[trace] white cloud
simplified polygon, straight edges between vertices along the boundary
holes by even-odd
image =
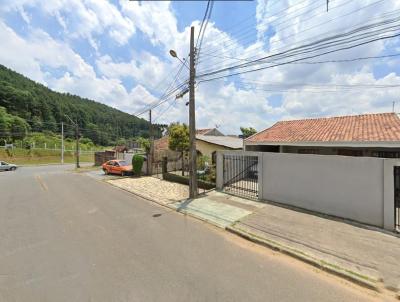
[[[20,0],[12,1],[3,5],[0,11],[7,12],[14,10],[20,12],[24,18],[25,8],[32,8],[30,7],[40,8],[43,13],[55,17],[58,22],[64,30],[64,34],[72,38],[85,38],[94,41],[93,35],[98,35],[106,33],[115,41],[121,45],[126,44],[131,36],[135,33],[135,27],[132,21],[121,13],[117,7],[108,1],[84,0],[58,0],[46,1],[34,0],[30,1]]]
[[[23,39],[4,23],[0,23],[0,40],[6,41],[7,47],[0,48],[0,59],[2,63],[40,82],[49,84],[51,88],[88,97],[130,112],[135,112],[156,100],[152,93],[160,95],[169,83],[163,79],[172,79],[179,62],[169,57],[168,50],[174,48],[182,59],[188,54],[190,24],[182,31],[178,30],[177,21],[170,2],[141,2],[120,0],[119,5],[114,5],[107,1],[85,0],[55,0],[50,2],[17,0],[10,1],[0,8],[0,14],[12,10],[20,12],[28,24],[31,19],[28,8],[35,6],[48,15],[53,16],[64,30],[65,41],[55,40],[43,30],[33,29]],[[339,92],[309,91],[307,84],[315,83],[352,85],[357,84],[400,84],[400,79],[394,72],[380,77],[374,75],[374,61],[361,61],[352,63],[300,64],[293,64],[244,75],[238,78],[199,84],[196,97],[198,127],[212,127],[218,124],[225,133],[238,133],[240,126],[252,126],[260,130],[280,119],[327,115],[332,115],[391,110],[392,100],[396,100],[395,89],[371,89],[345,90],[338,87]],[[400,8],[400,2],[392,1],[382,2],[378,9],[372,5],[370,9],[356,11],[359,7],[373,4],[376,0],[366,0],[361,4],[356,1],[330,1],[330,11],[326,14],[324,2],[287,0],[283,1],[267,1],[259,0],[256,13],[257,34],[254,38],[255,43],[246,44],[240,35],[233,35],[220,30],[213,22],[209,23],[204,40],[197,74],[242,62],[231,58],[250,58],[259,57],[337,32],[342,32],[352,26],[365,23],[387,11],[393,11]],[[137,30],[141,31],[157,52],[161,51],[162,55],[156,56],[138,45],[130,45],[134,50],[129,60],[122,61],[112,54],[99,54],[98,36],[107,35],[119,45],[126,45]],[[399,50],[398,40],[385,43],[381,42],[319,58],[317,60],[379,55],[391,49]],[[184,100],[177,100],[171,108],[171,101],[155,109],[155,117],[168,109],[160,118],[160,122],[187,121],[187,108]],[[83,38],[88,40],[95,50],[95,66],[90,65],[68,45],[68,38]],[[272,88],[265,84],[254,84],[254,89],[243,83],[252,81],[287,84],[305,83],[294,90],[280,92],[264,91]],[[63,69],[63,76],[57,77],[45,71],[47,67]],[[127,78],[133,80],[134,86],[129,92],[122,82]],[[394,60],[379,62],[392,69],[396,66]],[[197,20],[192,23],[198,31],[201,22]],[[340,17],[353,10],[357,12],[347,17]],[[183,70],[181,80],[187,77],[187,71]],[[281,95],[281,101],[274,101],[277,95]],[[270,16],[280,11],[280,15]]]
[[[25,40],[19,36],[2,22],[0,20],[0,39],[7,42],[7,47],[0,48],[0,63],[4,64],[16,71],[22,73],[32,79],[42,83],[57,91],[64,92],[68,92],[99,101],[109,105],[132,113],[151,101],[154,101],[154,97],[147,91],[145,87],[138,85],[129,92],[126,89],[120,80],[115,78],[99,78],[96,74],[92,66],[83,60],[81,56],[73,51],[68,45],[63,42],[54,40],[46,33],[40,30],[33,30]],[[59,68],[66,71],[61,77],[57,78],[50,72],[46,72],[47,68]]]
[[[177,29],[177,21],[172,11],[170,1],[153,2],[145,1],[141,2],[137,1],[130,1],[120,0],[120,3],[123,13],[129,17],[132,21],[149,39],[153,45],[161,45],[172,48],[176,46],[176,41],[181,35]]]

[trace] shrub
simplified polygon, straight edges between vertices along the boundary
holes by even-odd
[[[140,155],[136,154],[132,157],[132,163],[133,173],[140,176],[144,160],[144,157]]]

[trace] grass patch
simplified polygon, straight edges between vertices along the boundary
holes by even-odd
[[[57,150],[46,150],[38,149],[30,150],[19,148],[14,148],[11,152],[11,150],[0,149],[0,160],[8,162],[19,165],[27,165],[44,164],[61,163],[61,152]],[[68,151],[64,153],[64,163],[76,163],[76,158],[73,152]],[[80,159],[81,162],[94,162],[94,154],[81,154]]]

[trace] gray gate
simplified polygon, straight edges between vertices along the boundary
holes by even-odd
[[[253,199],[258,199],[259,195],[258,184],[258,177],[259,173],[258,168],[258,156],[238,155],[233,155],[223,154],[223,190],[227,193]]]
[[[394,200],[395,201],[394,208],[395,206],[394,212],[395,218],[394,216],[395,222],[395,229],[398,231],[400,231],[400,168],[399,166],[395,166],[397,167],[394,167]]]

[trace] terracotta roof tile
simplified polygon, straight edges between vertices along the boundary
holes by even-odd
[[[339,142],[362,141],[366,142],[393,141],[400,141],[400,120],[397,114],[393,113],[381,113],[377,114],[367,114],[351,116],[346,116],[286,121],[278,122],[271,127],[260,132],[246,139],[247,142]]]
[[[169,148],[169,136],[165,136],[159,139],[155,140],[154,141],[154,150],[160,151],[161,150],[168,150]]]
[[[196,134],[203,135],[204,135],[213,130],[212,128],[207,128],[209,129],[198,129],[196,130]]]

